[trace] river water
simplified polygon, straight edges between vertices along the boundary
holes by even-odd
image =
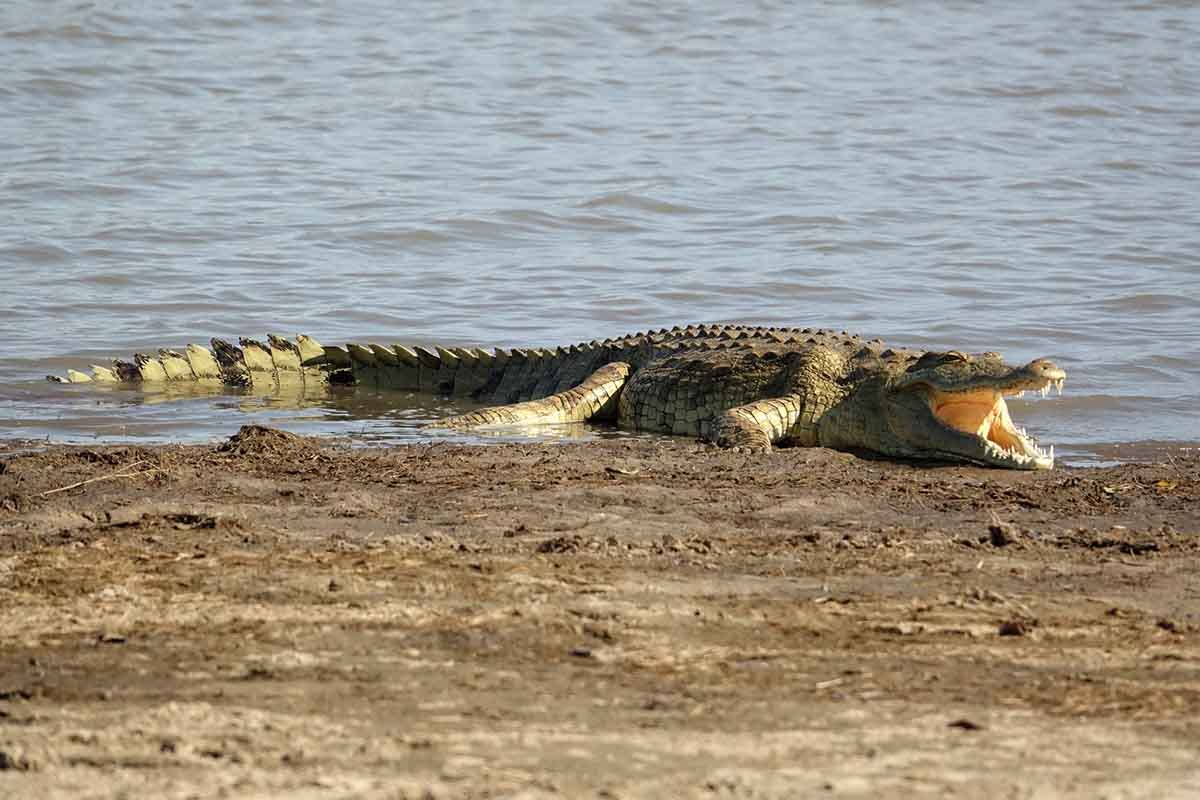
[[[372,442],[429,437],[418,424],[448,410],[449,402],[362,393],[296,405],[271,397],[218,395],[165,399],[153,393],[52,386],[41,377],[101,359],[208,338],[306,332],[327,343],[350,340],[524,346],[574,342],[689,322],[729,321],[849,329],[904,345],[1002,351],[1013,362],[1049,355],[1069,372],[1064,397],[1012,403],[1016,419],[1079,464],[1171,453],[1200,441],[1200,9],[1195,2],[1058,2],[602,3],[64,2],[7,0],[0,13],[0,436],[73,440],[210,440],[252,420]]]

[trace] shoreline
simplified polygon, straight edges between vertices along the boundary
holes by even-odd
[[[974,796],[1183,796],[1200,791],[1200,589],[1200,456],[1165,462],[1027,472],[869,460],[816,447],[745,456],[679,440],[616,439],[554,444],[417,444],[362,449],[267,429],[247,429],[219,445],[39,445],[34,453],[0,440],[0,793],[60,798],[90,794],[365,796],[783,796],[969,792]]]
[[[581,439],[585,441],[628,436],[655,439],[664,434],[635,433],[596,423],[577,423],[549,433],[545,425],[519,430],[452,432],[435,427],[438,419],[490,407],[461,399],[385,391],[359,391],[320,396],[294,397],[263,391],[232,392],[228,387],[197,384],[141,385],[61,385],[38,381],[0,386],[0,403],[8,416],[0,420],[0,441],[43,441],[74,446],[161,446],[175,444],[206,445],[219,443],[234,432],[238,424],[265,425],[362,447],[413,446],[445,441],[460,444],[521,444]],[[1200,453],[1200,439],[1170,438],[1179,432],[1118,424],[1110,433],[1120,441],[1097,440],[1094,432],[1105,429],[1088,401],[1069,394],[1046,400],[1014,401],[1014,419],[1057,449],[1059,465],[1093,467],[1166,460]],[[1064,415],[1077,421],[1063,426]],[[1083,401],[1084,407],[1062,406]]]

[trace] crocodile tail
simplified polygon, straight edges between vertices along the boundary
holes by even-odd
[[[64,376],[49,375],[47,380],[60,383],[140,383],[201,382],[241,388],[263,388],[357,383],[388,388],[467,394],[489,382],[496,356],[474,348],[411,347],[403,345],[355,344],[327,346],[308,336],[300,335],[293,340],[269,334],[265,341],[239,337],[237,344],[221,339],[212,339],[209,347],[190,343],[181,351],[161,349],[155,355],[135,354],[132,360],[115,360],[109,365],[92,365],[90,374],[70,368]]]
[[[115,360],[111,366],[93,365],[91,375],[70,369],[65,377],[47,376],[50,381],[69,383],[95,382],[159,384],[184,381],[205,382],[241,388],[306,387],[333,384],[359,384],[386,389],[416,391],[505,403],[545,396],[572,386],[622,353],[609,343],[593,342],[551,349],[507,350],[498,348],[488,351],[474,347],[416,346],[348,343],[344,346],[326,346],[303,334],[291,340],[271,335],[264,341],[240,337],[237,344],[213,338],[210,348],[190,343],[183,351],[164,349],[154,355],[136,354],[132,361]]]
[[[136,383],[159,384],[175,382],[194,382],[217,383],[235,387],[275,386],[287,384],[317,385],[326,383],[336,366],[327,353],[329,349],[310,337],[299,335],[295,342],[271,334],[266,343],[242,338],[237,346],[220,339],[211,340],[211,348],[189,343],[184,350],[161,349],[154,355],[136,353],[131,361],[116,359],[109,365],[91,365],[91,374],[72,369],[64,376],[46,376],[49,381],[61,383]]]
[[[413,346],[398,344],[388,346],[377,344],[348,344],[344,351],[354,382],[381,388],[468,397],[480,397],[486,388],[498,382],[507,358],[502,350],[490,352],[474,347]]]
[[[468,398],[491,403],[509,403],[547,396],[577,384],[605,363],[615,360],[614,349],[597,342],[550,350],[496,349],[488,351],[475,347],[348,345],[345,351],[355,382],[389,388]]]

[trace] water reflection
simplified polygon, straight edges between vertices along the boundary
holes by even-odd
[[[518,425],[459,432],[429,427],[435,420],[485,407],[460,398],[445,398],[414,392],[382,391],[359,387],[286,385],[272,388],[234,389],[216,383],[178,382],[140,385],[102,384],[45,386],[31,383],[15,386],[0,386],[0,437],[68,442],[207,442],[227,436],[244,424],[266,424],[309,435],[337,436],[355,444],[392,444],[428,441],[571,441],[630,435],[603,425]]]

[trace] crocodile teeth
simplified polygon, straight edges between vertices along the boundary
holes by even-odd
[[[1028,463],[1033,457],[1020,452],[1013,448],[1005,448],[988,441],[987,449],[995,455],[1000,458],[1020,464]]]
[[[1055,457],[1053,446],[1045,449],[1028,440],[1019,445],[1015,445],[1011,447],[1003,447],[991,441],[987,442],[986,448],[989,453],[996,457],[1018,465],[1038,464],[1040,466],[1053,466]]]

